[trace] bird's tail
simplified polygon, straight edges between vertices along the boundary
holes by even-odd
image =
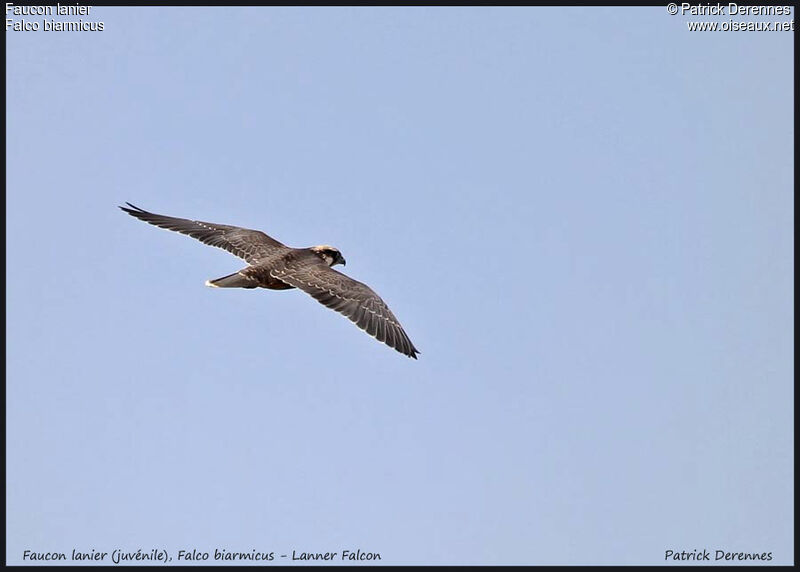
[[[256,288],[257,284],[255,281],[237,272],[227,276],[212,280],[207,280],[206,285],[211,287],[220,288]]]

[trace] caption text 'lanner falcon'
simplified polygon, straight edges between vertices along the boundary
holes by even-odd
[[[345,260],[337,249],[326,245],[298,249],[285,246],[262,232],[238,227],[164,216],[148,212],[128,203],[130,208],[119,207],[125,212],[141,220],[162,228],[183,233],[209,245],[221,248],[245,260],[249,266],[233,274],[205,282],[208,286],[226,288],[254,288],[259,287],[277,290],[299,288],[326,306],[342,314],[375,338],[409,357],[416,359],[419,352],[414,346],[398,321],[381,298],[367,286],[331,268],[337,264],[345,265]]]

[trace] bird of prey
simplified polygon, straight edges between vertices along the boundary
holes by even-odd
[[[307,248],[291,248],[260,231],[226,225],[172,217],[151,213],[126,202],[129,207],[118,207],[125,212],[141,220],[156,226],[188,235],[208,245],[221,248],[245,260],[249,266],[228,276],[206,281],[206,285],[217,288],[264,288],[276,290],[299,288],[326,306],[342,314],[375,338],[409,357],[416,359],[418,352],[399,322],[382,299],[369,287],[333,269],[336,264],[346,265],[345,260],[339,250],[326,244]]]

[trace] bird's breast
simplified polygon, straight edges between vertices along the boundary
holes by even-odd
[[[285,283],[277,279],[271,278],[265,283],[261,284],[261,286],[268,289],[279,290],[293,289],[295,287]]]
[[[270,275],[270,268],[258,267],[251,267],[243,271],[248,277],[257,281],[259,287],[276,290],[281,290],[292,289],[294,287]]]

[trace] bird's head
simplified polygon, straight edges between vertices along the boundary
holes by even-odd
[[[346,261],[338,249],[328,245],[321,245],[310,248],[310,250],[318,256],[329,266],[333,266],[337,264],[346,265]]]

